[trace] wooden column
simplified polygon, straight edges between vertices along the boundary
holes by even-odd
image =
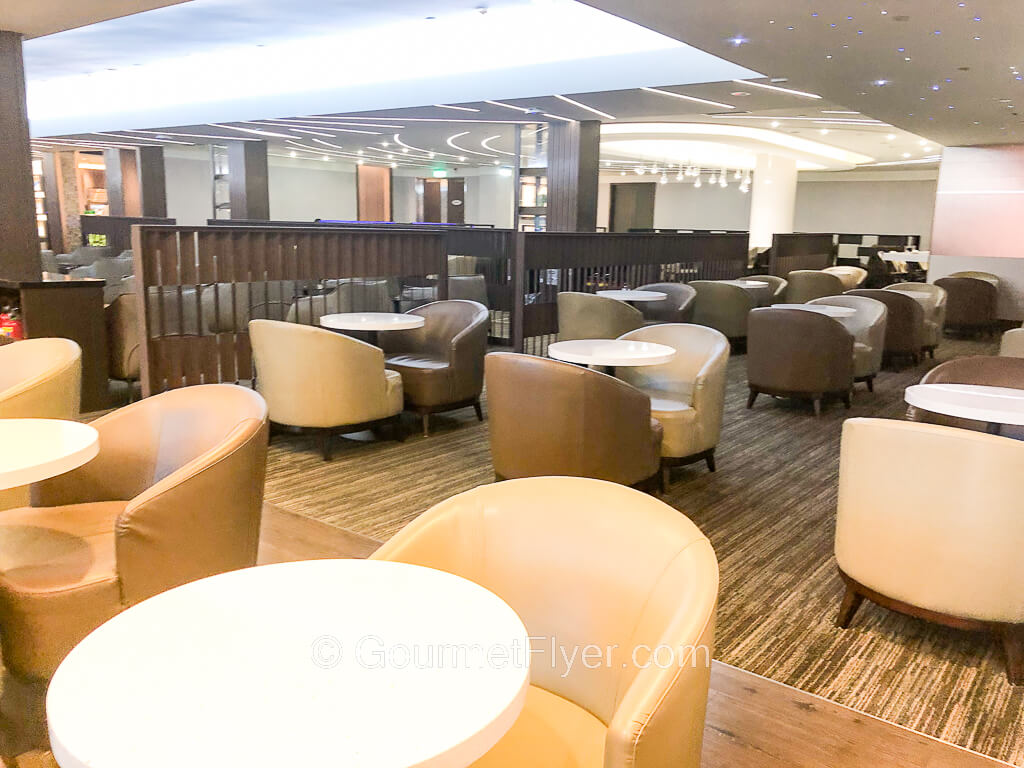
[[[548,195],[547,230],[567,232],[575,231],[592,232],[596,230],[600,143],[600,121],[567,122],[560,121],[548,123]]]
[[[24,72],[21,34],[0,30],[0,180],[0,277],[17,280],[37,280],[41,278],[40,248],[36,222]]]
[[[110,216],[129,216],[136,217],[141,215],[141,199],[137,159],[135,150],[119,149],[106,149],[104,153],[105,174],[109,211]]]
[[[245,141],[241,142],[228,142],[228,165],[230,209],[232,219],[254,220],[269,220],[269,199],[267,145],[265,141]]]
[[[73,151],[54,152],[54,158],[56,177],[55,200],[59,208],[59,225],[62,231],[63,251],[69,253],[82,245],[81,214],[83,207],[80,194],[78,178],[78,153]]]
[[[167,218],[167,203],[165,169],[164,148],[160,146],[143,146],[138,149],[138,163],[141,207],[140,216],[145,217]]]
[[[45,197],[45,210],[47,217],[47,237],[50,249],[57,253],[65,253],[62,220],[61,222],[60,187],[58,179],[57,154],[53,152],[45,152],[42,156],[43,182]]]

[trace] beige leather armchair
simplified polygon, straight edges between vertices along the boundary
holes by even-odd
[[[337,333],[302,324],[267,320],[253,320],[248,324],[256,375],[256,388],[266,400],[271,423],[314,430],[319,436],[324,460],[331,459],[331,437],[386,424],[390,425],[396,438],[404,439],[401,421],[403,390],[401,376],[385,369],[383,352],[377,347]]]
[[[934,351],[941,342],[946,321],[947,307],[947,293],[945,289],[938,285],[928,283],[908,282],[886,286],[884,290],[889,290],[912,295],[921,304],[924,311],[924,349],[934,359]]]
[[[663,344],[676,350],[676,356],[666,364],[652,366],[619,368],[616,376],[650,396],[652,416],[664,427],[661,451],[664,482],[668,483],[671,467],[705,460],[710,471],[715,471],[715,449],[719,441],[723,416],[727,366],[730,350],[728,339],[718,331],[703,326],[684,324],[663,324],[642,328],[623,335],[621,339]]]
[[[1024,517],[1021,513],[1019,472],[1024,463],[1024,442],[949,427],[879,419],[848,419],[844,425],[841,449],[835,555],[847,588],[837,623],[847,628],[864,598],[895,611],[960,629],[989,631],[1001,639],[1007,656],[1007,674],[1011,684],[1024,684],[1024,564],[1019,546],[1024,539]],[[892,468],[903,464],[908,456],[914,456],[914,482],[910,483]]]
[[[0,612],[4,665],[18,677],[47,680],[67,653],[88,633],[125,608],[165,590],[213,574],[254,565],[256,560],[266,463],[267,413],[263,399],[250,389],[224,384],[181,388],[140,401],[91,422],[100,434],[100,455],[78,469],[32,486],[32,505],[0,513]]]
[[[692,322],[715,329],[724,335],[731,341],[739,341],[747,338],[747,326],[749,311],[755,307],[755,300],[749,292],[736,285],[715,281],[694,281],[688,284],[696,290],[695,308]]]
[[[1012,329],[1004,333],[1001,338],[1000,352],[1000,356],[1024,358],[1024,327],[1016,329]]]
[[[788,284],[786,288],[785,299],[786,303],[805,303],[811,299],[842,294],[847,289],[841,279],[836,275],[825,271],[815,270],[794,270],[787,275]]]
[[[522,713],[505,736],[473,768],[519,768],[523,766],[573,768],[699,768],[713,643],[719,569],[711,544],[685,516],[656,499],[625,487],[583,478],[541,477],[483,486],[448,499],[424,513],[373,554],[371,558],[428,566],[468,578],[497,594],[518,613],[536,644],[531,659],[531,683]],[[608,660],[598,665],[566,664],[563,657],[592,644],[608,652]],[[653,664],[648,649],[661,648],[662,659]]]
[[[122,294],[104,308],[104,314],[107,332],[108,350],[108,374],[110,378],[128,382],[129,402],[134,398],[134,383],[140,379],[140,319],[138,309],[138,297],[134,294]]]
[[[747,279],[768,283],[772,288],[771,304],[785,302],[785,293],[788,283],[786,279],[774,275],[760,274],[752,275]]]
[[[639,303],[639,309],[644,318],[645,324],[668,323],[689,323],[692,318],[695,306],[696,292],[691,286],[683,283],[656,283],[639,286],[637,290],[660,292],[666,294],[666,299],[660,301],[644,302]]]
[[[334,288],[324,295],[297,298],[289,307],[284,317],[289,322],[318,325],[322,315],[355,312],[389,312],[393,310],[388,281],[384,279],[375,280],[346,280],[338,281]]]
[[[479,421],[484,420],[479,399],[483,388],[483,373],[490,317],[487,308],[477,302],[462,300],[450,300],[429,303],[412,309],[407,313],[425,317],[425,326],[411,330],[382,333],[380,342],[385,354],[388,369],[401,375],[406,408],[420,414],[424,436],[429,434],[430,414],[473,406]]]
[[[655,488],[660,482],[661,425],[651,417],[651,400],[646,394],[616,378],[575,365],[528,355],[498,352],[486,356],[486,378],[490,420],[490,442],[494,471],[498,479],[553,475],[592,477],[628,485]]]
[[[614,339],[626,332],[642,326],[645,319],[640,311],[627,303],[593,294],[563,291],[557,294],[558,336],[560,341],[583,339]]]
[[[998,288],[1001,279],[995,274],[982,271],[973,271],[969,270],[951,273],[948,277],[959,278],[961,277],[968,278],[980,279],[990,283]]]
[[[834,275],[840,279],[845,290],[850,290],[858,288],[863,284],[868,275],[868,271],[860,267],[852,266],[830,266],[821,271]]]
[[[854,316],[846,318],[835,318],[854,338],[854,381],[865,381],[869,391],[873,391],[873,382],[882,366],[888,309],[882,302],[868,297],[849,295],[840,295],[810,300],[807,304],[817,304],[850,308],[857,312]]]

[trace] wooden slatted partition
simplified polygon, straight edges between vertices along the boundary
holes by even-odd
[[[577,233],[541,233],[519,233],[522,256],[518,278],[523,287],[517,290],[516,315],[513,319],[514,345],[517,350],[540,354],[557,333],[557,294],[562,291],[594,292],[598,290],[637,286],[657,282],[681,282],[740,278],[747,268],[747,234]]]
[[[831,266],[834,261],[834,235],[830,233],[792,233],[792,234],[774,234],[769,263],[769,274],[785,278],[788,273],[795,270],[819,270]]]
[[[316,322],[314,317],[298,318],[294,309],[301,300],[327,296],[342,283],[358,284],[387,281],[390,300],[399,305],[403,285],[426,286],[437,299],[447,298],[448,262],[444,232],[396,230],[355,230],[321,227],[220,227],[134,226],[132,232],[137,292],[142,326],[141,363],[144,396],[187,385],[218,382],[250,382],[254,376],[247,330],[247,320],[257,318],[296,319],[300,322]]]

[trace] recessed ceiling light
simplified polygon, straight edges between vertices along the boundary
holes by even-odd
[[[780,122],[776,120],[771,123],[771,127],[774,128],[778,128],[781,124]]]
[[[829,129],[825,128],[819,130],[820,135],[827,135],[830,133]]]
[[[889,134],[886,136],[887,140],[891,141],[895,140],[896,137],[895,134]]]
[[[875,80],[873,84],[880,87],[887,85],[889,82],[889,80],[883,79],[877,79],[879,80]]]
[[[734,91],[729,95],[736,97],[747,97],[751,95],[750,92],[744,91]]]
[[[902,154],[902,157],[906,159],[911,157],[911,154],[906,152]]]

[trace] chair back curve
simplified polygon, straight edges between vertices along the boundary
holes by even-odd
[[[81,386],[81,349],[76,342],[62,338],[40,338],[23,340],[0,347],[0,418],[38,418],[77,419],[79,415]]]

